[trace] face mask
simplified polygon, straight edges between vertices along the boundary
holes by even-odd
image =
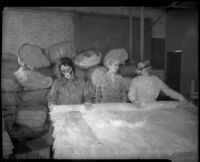
[[[71,78],[71,74],[69,73],[65,73],[64,76],[66,79],[70,79]]]

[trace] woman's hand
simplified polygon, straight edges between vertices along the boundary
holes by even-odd
[[[54,106],[56,105],[52,104],[48,106],[49,108],[50,113],[52,111]]]
[[[92,110],[93,108],[93,107],[92,103],[88,102],[86,102],[83,104],[85,108],[85,110]]]

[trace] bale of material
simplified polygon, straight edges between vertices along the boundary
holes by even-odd
[[[17,107],[15,106],[2,106],[2,115],[5,116],[10,115],[14,115],[16,113],[17,109]]]
[[[23,126],[31,128],[39,128],[44,127],[47,119],[48,110],[47,107],[43,106],[28,106],[30,107],[24,106],[19,106],[18,109],[16,117],[16,123]]]
[[[35,69],[35,71],[47,77],[49,77],[54,78],[55,76],[53,71],[53,67],[48,67],[50,68],[45,68]]]
[[[34,106],[47,105],[47,95],[49,91],[49,89],[40,89],[42,90],[30,91],[25,91],[18,93],[18,97],[19,99],[17,103],[17,105],[24,106]]]
[[[13,106],[17,105],[17,93],[15,92],[3,92],[1,93],[2,97],[1,100],[2,98],[2,105],[5,106]]]
[[[22,90],[22,88],[19,83],[15,80],[4,78],[2,78],[1,81],[1,91],[10,92],[14,92]]]
[[[65,57],[74,58],[76,54],[75,51],[74,43],[70,41],[63,41],[65,42],[60,42],[52,45],[46,50],[45,51],[46,56],[49,58],[50,62],[54,64],[57,63],[57,62],[60,58]]]
[[[43,49],[40,47],[36,45],[33,45],[26,43],[24,44],[23,44],[19,51],[18,55],[19,63],[23,65],[26,65],[30,67],[35,68],[49,67],[51,64],[47,57],[46,56],[43,52]]]
[[[125,77],[130,76],[136,76],[137,74],[137,69],[136,65],[132,64],[127,64],[129,65],[121,65],[119,68],[119,74]]]
[[[76,56],[74,60],[75,65],[76,65],[81,68],[86,69],[93,67],[97,65],[101,62],[102,57],[102,53],[97,49],[87,49],[82,51],[79,53],[80,54]]]
[[[103,60],[104,65],[106,64],[106,60],[107,61],[110,59],[114,59],[118,60],[120,64],[125,64],[125,62],[128,58],[128,54],[125,49],[121,48],[123,49],[119,48],[121,49],[114,49],[107,52]]]
[[[75,66],[75,75],[78,79],[83,80],[85,76],[84,70],[81,69]],[[55,77],[57,78],[61,78],[61,74],[58,64],[55,64],[53,68],[53,72]]]
[[[47,107],[43,106],[19,106],[16,114],[16,118],[15,122],[12,126],[11,131],[12,137],[20,141],[29,140],[34,139],[40,137],[44,135],[48,132],[49,128],[48,115],[48,111]]]
[[[18,62],[18,60],[17,55],[10,53],[3,53],[2,56],[2,60],[7,61],[11,61]]]
[[[14,72],[18,70],[20,66],[19,66],[18,62],[14,61],[3,61],[2,59],[1,70],[1,78],[5,78],[9,79],[16,80],[16,78],[14,74]]]
[[[16,79],[17,78],[19,83],[27,90],[37,90],[51,87],[51,86],[53,82],[52,78],[48,77],[45,76],[35,71],[31,70],[23,69],[25,68],[21,67],[15,72]]]

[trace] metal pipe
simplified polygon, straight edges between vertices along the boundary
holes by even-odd
[[[140,42],[140,55],[141,59],[144,59],[144,7],[141,7],[140,22],[140,39],[141,37]]]

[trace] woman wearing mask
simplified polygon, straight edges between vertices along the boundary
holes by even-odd
[[[171,89],[161,80],[157,77],[153,75],[149,74],[151,73],[151,64],[149,60],[144,60],[138,63],[138,72],[139,76],[133,79],[130,86],[128,96],[129,100],[133,103],[138,107],[140,107],[142,104],[149,103],[156,101],[156,100],[159,95],[160,91],[162,91],[168,96],[176,100],[182,101],[186,100],[185,99],[182,95]]]
[[[77,78],[75,75],[75,68],[73,63],[72,60],[66,57],[60,59],[58,64],[61,75],[61,78],[58,79],[54,81],[53,85],[49,93],[48,100],[48,106],[51,112],[53,106],[56,105],[78,104],[86,103],[90,103],[90,98],[92,97],[90,93],[91,92],[88,92],[89,87],[88,89],[89,84],[88,84],[82,80],[77,79]],[[86,109],[90,109],[91,108],[91,104],[84,104],[86,105]]]
[[[119,60],[118,60],[114,58],[109,58],[111,59],[106,60],[104,64],[108,70],[108,72],[107,72],[102,80],[101,84],[99,84],[96,88],[96,103],[113,103],[126,102],[127,98],[126,95],[126,90],[125,81],[117,72],[119,68]]]

